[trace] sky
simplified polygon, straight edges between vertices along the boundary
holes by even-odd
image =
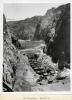
[[[21,3],[17,4],[19,3],[7,3],[9,4],[4,4],[3,9],[3,13],[5,14],[7,22],[8,21],[12,20],[10,21],[17,20],[22,20],[26,18],[30,18],[34,16],[44,15],[48,9],[51,9],[53,7],[57,7],[63,4],[60,3],[51,3],[43,4],[45,3],[40,4],[42,3],[38,4],[40,3],[36,4],[36,3],[33,4],[29,3],[31,4],[25,3],[27,4],[23,3],[25,4]]]

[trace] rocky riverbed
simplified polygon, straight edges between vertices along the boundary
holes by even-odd
[[[28,81],[31,86],[32,91],[69,91],[70,89],[70,70],[66,68],[63,69],[65,70],[60,71],[58,68],[58,63],[54,63],[52,62],[52,58],[41,51],[40,46],[37,46],[38,53],[36,52],[36,48],[33,48],[31,52],[30,48],[29,51],[27,48],[27,52],[25,49],[23,53],[23,51],[18,52],[21,53],[22,57],[20,57],[20,58],[24,57],[25,60],[21,59],[22,63],[25,61],[25,62],[28,61],[26,65],[26,67],[27,65],[26,70],[24,77],[22,73],[22,76],[23,77]],[[22,66],[21,72],[20,71],[20,69],[18,70],[19,72],[18,75],[16,76],[20,75],[19,76],[21,75],[19,73],[21,73],[23,72],[23,68]],[[42,52],[39,53],[39,50]],[[26,56],[26,59],[25,57]],[[24,65],[25,67],[25,64]],[[25,72],[25,69],[24,70]],[[17,88],[17,85],[16,86]]]

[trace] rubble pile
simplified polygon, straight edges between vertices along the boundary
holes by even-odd
[[[45,54],[40,55],[39,57],[33,54],[34,55],[31,54],[30,56],[29,54],[29,58],[28,56],[30,65],[32,68],[36,73],[37,74],[40,76],[38,80],[37,81],[38,84],[44,84],[42,85],[47,84],[49,84],[58,81],[56,80],[65,79],[67,77],[69,77],[70,70],[69,69],[65,69],[65,67],[61,72],[58,68],[58,63],[53,63],[52,58],[49,56],[48,56]]]
[[[56,64],[52,63],[51,58],[45,54],[44,54],[40,55],[40,56],[36,58],[36,55],[34,56],[31,55],[29,58],[29,61],[30,65],[32,68],[36,73],[37,74],[40,76],[38,80],[37,81],[37,82],[44,81],[44,80],[49,82],[54,80],[55,77],[57,73],[57,70],[58,64]]]

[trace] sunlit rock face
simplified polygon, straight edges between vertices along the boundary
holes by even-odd
[[[9,87],[15,91],[31,91],[31,87],[29,82],[26,81],[24,76],[23,73],[25,74],[26,73],[27,74],[25,70],[29,65],[27,65],[28,59],[26,59],[26,57],[21,55],[20,57],[20,53],[19,55],[18,50],[14,45],[12,42],[12,37],[14,37],[14,36],[11,32],[10,34],[10,30],[6,22],[6,19],[4,14],[3,19],[3,82],[5,82]],[[20,86],[21,83],[22,86]],[[24,84],[26,85],[23,85]]]
[[[17,52],[17,51],[13,44],[12,45],[11,39],[11,35],[8,28],[6,21],[5,15],[3,15],[3,80],[4,78],[3,82],[4,81],[12,87],[13,76],[14,74],[14,69],[16,68],[17,64],[17,54],[16,56]]]
[[[61,13],[61,12],[60,8],[58,11],[56,8],[51,8],[53,9],[49,9],[44,16],[43,15],[40,22],[39,20],[39,23],[37,25],[34,37],[34,39],[38,39],[36,40],[41,39],[45,40],[45,42],[48,42],[49,38],[50,38],[52,33],[55,33],[55,28],[57,21],[58,20]]]

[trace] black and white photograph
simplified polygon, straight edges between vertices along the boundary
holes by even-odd
[[[3,67],[2,82],[3,92],[43,92],[70,91],[71,78],[70,75],[71,68],[70,63],[70,5],[72,4],[68,3],[4,3],[3,6]]]

